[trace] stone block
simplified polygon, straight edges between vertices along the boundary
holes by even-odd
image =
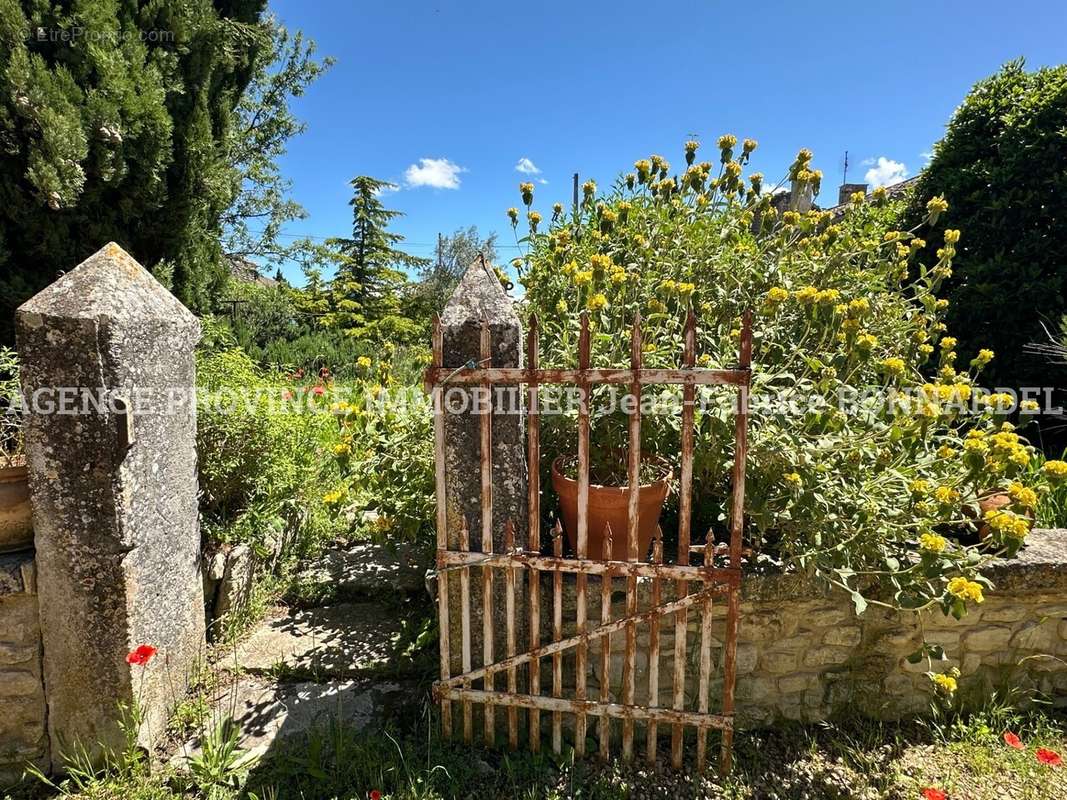
[[[757,647],[750,643],[737,644],[736,657],[736,670],[738,675],[745,674],[752,672],[756,667],[759,655]]]
[[[851,648],[823,646],[813,648],[804,653],[803,662],[804,666],[835,666],[840,665],[846,662],[850,656],[852,652]]]
[[[836,605],[819,606],[812,608],[798,609],[797,617],[799,621],[800,630],[816,630],[833,626],[837,626],[851,619],[853,615],[846,606],[840,604]]]
[[[1001,625],[982,625],[964,633],[961,638],[961,644],[965,652],[987,653],[1008,647],[1012,634],[1012,628]]]
[[[195,347],[201,331],[196,317],[116,244],[109,244],[22,305],[15,314],[23,393],[37,398],[24,419],[37,557],[38,587],[53,761],[77,742],[99,755],[101,746],[119,747],[124,739],[117,723],[119,705],[138,697],[147,719],[141,730],[141,744],[150,748],[149,732],[165,731],[166,712],[204,648],[203,588],[199,569],[200,543],[196,462]],[[146,667],[128,665],[125,654],[142,643],[158,647],[159,658]]]
[[[1057,635],[1057,620],[1046,618],[1039,621],[1026,622],[1019,626],[1012,635],[1009,644],[1010,648],[1021,651],[1026,655],[1037,653],[1048,653],[1054,649]]]
[[[819,679],[818,674],[812,673],[802,672],[783,676],[778,679],[778,688],[783,695],[797,694],[805,691],[813,686],[819,684]]]
[[[987,601],[987,606],[983,608],[981,618],[983,622],[992,623],[1014,623],[1024,620],[1030,615],[1031,611],[1024,603],[1001,603],[990,606]]]
[[[789,650],[785,651],[779,650],[773,650],[763,653],[759,661],[759,665],[760,669],[772,674],[782,674],[794,671],[798,664],[800,654],[795,651]]]
[[[771,677],[761,676],[747,676],[743,678],[738,676],[735,689],[735,698],[757,704],[766,704],[777,698],[779,694],[775,680]]]
[[[854,647],[860,643],[862,636],[860,626],[841,626],[832,628],[826,632],[823,638],[823,643],[828,645],[846,647]]]

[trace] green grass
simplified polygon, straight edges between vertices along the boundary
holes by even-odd
[[[252,800],[363,800],[375,789],[391,800],[443,800],[450,798],[587,798],[591,800],[620,800],[632,798],[732,798],[738,800],[909,800],[929,785],[946,791],[951,800],[1052,800],[1067,797],[1067,766],[1056,768],[1040,765],[1033,753],[1038,746],[1067,752],[1066,717],[1045,708],[1022,713],[992,703],[987,710],[964,716],[941,716],[910,723],[884,723],[856,720],[810,726],[790,725],[764,731],[738,733],[735,774],[724,780],[715,775],[697,776],[691,767],[678,774],[664,766],[574,760],[573,753],[533,755],[443,743],[434,734],[436,719],[426,708],[410,709],[406,720],[395,720],[387,731],[360,734],[343,727],[328,727],[253,767],[240,791],[216,790],[214,800],[243,797]],[[126,769],[69,787],[69,796],[89,800],[207,798],[206,792],[162,774],[141,770]],[[1027,745],[1021,752],[1006,746],[1001,737],[1007,729],[1019,735]],[[19,798],[56,796],[57,791],[25,791]]]

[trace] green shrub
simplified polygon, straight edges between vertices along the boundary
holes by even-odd
[[[945,230],[936,260],[922,259],[921,231],[886,231],[885,191],[854,200],[840,223],[826,212],[776,214],[761,174],[742,178],[743,166],[756,143],[723,136],[713,163],[696,161],[697,143],[686,145],[687,170],[675,177],[660,156],[642,159],[603,196],[590,180],[575,220],[564,216],[558,203],[547,233],[533,207],[533,184],[520,186],[527,209],[529,255],[519,263],[527,310],[540,318],[542,360],[546,366],[575,366],[580,312],[589,313],[594,365],[629,366],[631,321],[643,314],[645,366],[679,367],[684,319],[690,308],[699,316],[699,365],[720,368],[736,362],[741,311],[755,310],[754,385],[746,491],[747,539],[758,550],[854,590],[870,579],[899,606],[916,607],[937,603],[957,614],[982,597],[977,568],[984,555],[1016,551],[1028,528],[1023,512],[1037,500],[1016,478],[1030,465],[1032,450],[1005,422],[1005,397],[982,395],[974,381],[991,354],[979,352],[969,366],[958,360],[954,339],[944,336],[944,305],[935,295],[950,272],[959,231]],[[708,404],[696,417],[695,530],[724,527],[733,457],[733,410],[730,402]],[[679,389],[662,388],[670,413],[643,424],[643,449],[677,463]],[[1010,487],[1015,503],[990,521],[994,534],[984,546],[975,544],[972,521],[981,493]],[[545,456],[574,452],[574,418],[551,415],[544,419]],[[821,175],[810,166],[811,152],[801,151],[787,178],[817,192]],[[891,400],[842,410],[838,398],[871,387]],[[618,418],[595,418],[593,445],[618,440]],[[939,197],[930,204],[924,223],[935,224],[945,205]],[[960,407],[978,400],[973,416]],[[519,212],[508,212],[517,227]]]
[[[198,361],[198,387],[206,393],[200,404],[197,435],[203,528],[208,540],[260,544],[283,533],[298,533],[294,552],[302,552],[336,532],[337,522],[321,502],[321,483],[332,480],[332,461],[325,455],[335,423],[331,415],[311,412],[283,404],[281,394],[291,391],[262,371],[242,349],[221,347],[218,351],[202,353]]]
[[[981,347],[991,347],[999,356],[986,380],[1005,386],[1062,384],[1063,367],[1053,370],[1046,361],[1025,351],[1026,344],[1048,341],[1042,322],[1053,332],[1067,308],[1067,198],[1067,64],[1027,73],[1022,60],[1007,63],[997,74],[978,82],[954,113],[943,139],[934,146],[932,161],[922,174],[906,219],[913,226],[925,216],[925,204],[932,196],[943,195],[950,205],[937,226],[940,235],[931,237],[927,255],[940,245],[942,228],[962,229],[953,275],[945,282],[944,295],[952,304],[947,313],[948,324],[961,341],[961,358],[971,359]]]
[[[357,381],[331,387],[329,397],[338,421],[333,451],[342,480],[325,495],[330,504],[352,516],[359,534],[398,540],[427,540],[433,536],[434,482],[432,418],[427,398],[418,387],[393,383],[387,362],[375,366],[366,356],[360,363],[365,376]]]

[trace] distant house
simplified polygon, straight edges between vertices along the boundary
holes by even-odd
[[[859,192],[869,195],[868,184],[864,183],[844,183],[839,186],[837,204],[826,209],[820,209],[818,205],[812,202],[810,197],[801,197],[794,203],[792,190],[780,192],[772,197],[772,204],[779,213],[789,210],[805,211],[809,209],[830,211],[835,221],[841,218],[844,214],[850,198],[854,193]],[[888,199],[893,199],[902,195],[914,186],[919,176],[913,177],[885,187]]]
[[[843,183],[839,188],[838,204],[827,209],[833,216],[835,221],[843,216],[852,194],[862,191],[865,195],[869,194],[867,184]],[[901,196],[915,185],[920,176],[917,175],[891,185],[884,187],[888,198],[895,199]]]
[[[238,256],[227,256],[231,278],[244,283],[252,283],[267,287],[272,287],[278,285],[278,281],[273,278],[262,275],[259,266],[248,259]]]

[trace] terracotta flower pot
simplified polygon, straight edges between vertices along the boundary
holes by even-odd
[[[627,560],[627,545],[629,488],[590,484],[588,508],[587,557],[597,559],[602,558],[605,527],[610,524],[612,535],[612,560]],[[639,488],[638,533],[638,560],[645,560],[655,534],[672,475],[668,469],[662,480],[649,484],[642,484]],[[562,456],[552,463],[552,482],[560,500],[563,527],[573,551],[577,549],[578,481],[564,475],[561,468]]]
[[[25,465],[0,468],[0,552],[9,552],[30,547],[33,543],[33,533],[28,486],[28,473]]]

